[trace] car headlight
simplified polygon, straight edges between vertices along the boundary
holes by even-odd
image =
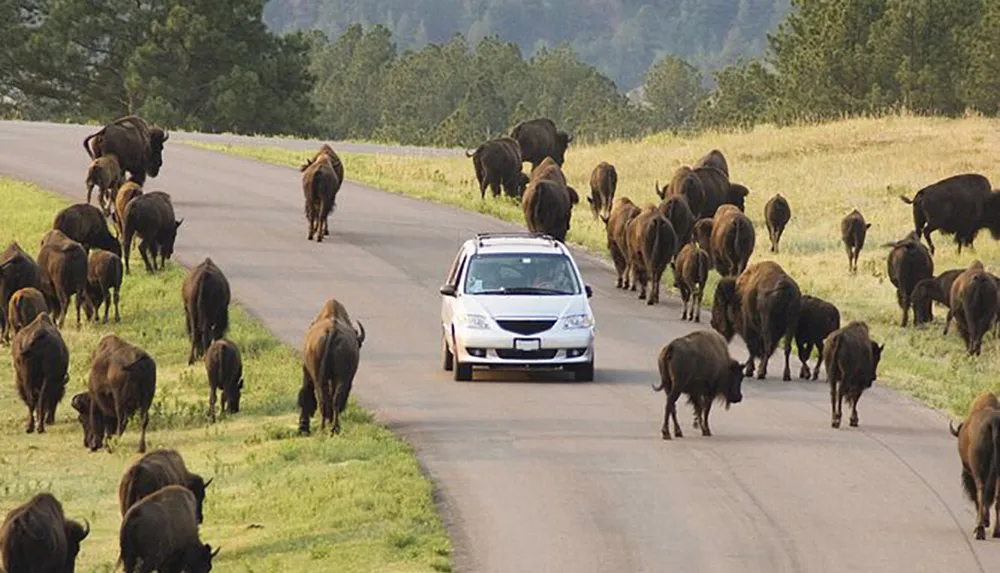
[[[575,315],[571,315],[563,317],[563,329],[579,329],[590,328],[594,326],[594,319],[592,315],[586,314],[579,314]]]
[[[464,315],[456,315],[456,322],[470,329],[490,329],[490,324],[488,319],[486,316],[474,314],[466,314]]]

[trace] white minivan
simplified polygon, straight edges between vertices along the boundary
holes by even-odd
[[[441,288],[442,349],[444,370],[453,371],[455,380],[464,381],[471,380],[474,366],[501,369],[560,369],[572,371],[577,381],[592,381],[594,374],[594,338],[595,320],[588,300],[592,295],[592,288],[583,282],[579,269],[569,250],[560,242],[547,235],[524,233],[480,233],[462,245]]]

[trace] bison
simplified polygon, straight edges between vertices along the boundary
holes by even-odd
[[[676,403],[681,394],[686,394],[694,409],[696,429],[700,427],[703,436],[712,436],[708,420],[712,403],[717,399],[724,400],[726,409],[742,400],[741,386],[744,377],[741,364],[730,356],[726,340],[715,331],[699,330],[675,339],[660,349],[657,361],[660,378],[660,386],[652,385],[654,391],[662,390],[667,394],[664,418],[661,435],[664,440],[670,440],[669,420],[673,419],[674,437],[683,437],[676,413]]]
[[[103,447],[104,432],[106,428],[104,421],[113,416],[117,422],[116,434],[123,435],[128,417],[137,411],[141,414],[142,425],[138,451],[144,454],[146,450],[146,431],[149,419],[149,413],[156,391],[156,364],[153,358],[142,349],[127,342],[114,334],[109,334],[100,339],[91,364],[88,386],[90,398],[90,411],[84,427],[85,441],[93,452]]]
[[[112,252],[97,250],[91,253],[88,262],[87,283],[85,295],[84,308],[88,320],[97,321],[101,305],[104,305],[103,323],[107,323],[110,308],[113,302],[115,311],[114,322],[120,322],[119,301],[119,295],[123,277],[123,266],[121,258]]]
[[[855,209],[845,216],[841,222],[841,236],[847,252],[850,272],[857,272],[857,263],[859,255],[864,245],[867,231],[872,225],[866,222],[862,214],[856,209]]]
[[[41,290],[42,286],[40,269],[34,259],[14,240],[0,255],[0,299],[2,303],[1,309],[7,309],[14,293],[20,289],[29,287]],[[9,330],[5,312],[0,312],[0,329],[2,333],[4,342],[9,341]]]
[[[912,292],[911,296],[914,315],[914,324],[919,325],[933,321],[932,303],[937,302],[950,309],[950,297],[951,287],[955,280],[966,269],[952,269],[941,273],[936,277],[924,279],[917,282]]]
[[[87,279],[87,253],[81,245],[58,230],[54,229],[47,232],[42,241],[38,257],[38,265],[41,272],[42,290],[46,297],[48,306],[53,312],[53,319],[57,319],[61,329],[69,311],[69,298],[74,297],[77,317],[77,327],[81,324],[80,311],[86,291]]]
[[[956,325],[970,355],[981,355],[982,339],[993,324],[998,312],[998,286],[995,280],[985,271],[981,262],[976,260],[954,280],[950,290],[950,303],[945,325],[944,333],[946,334],[952,319],[956,320]]]
[[[701,248],[711,255],[711,238],[713,231],[713,219],[709,217],[697,219],[692,228],[692,241],[698,243]]]
[[[612,208],[618,180],[617,172],[613,164],[602,162],[593,169],[590,178],[591,195],[587,198],[595,218],[604,217],[609,217]]]
[[[39,290],[33,287],[28,287],[16,291],[10,300],[7,313],[9,323],[15,335],[23,328],[29,324],[41,313],[49,311],[43,293]]]
[[[114,210],[110,216],[120,238],[124,236],[123,225],[123,215],[129,202],[134,198],[143,194],[142,188],[136,183],[130,181],[122,184],[119,188],[115,199]]]
[[[117,156],[121,171],[129,171],[131,180],[140,185],[144,184],[147,176],[156,178],[163,164],[163,146],[170,136],[159,127],[150,127],[145,120],[136,116],[126,116],[117,119],[103,127],[100,131],[90,135],[83,141],[84,148],[92,159],[110,154]],[[96,141],[94,146],[89,145],[91,140]]]
[[[791,212],[788,200],[779,193],[769,199],[765,206],[765,219],[771,244],[771,252],[775,253],[779,252],[779,244],[785,228],[791,217]]]
[[[331,212],[336,208],[336,195],[342,183],[337,177],[332,158],[327,153],[320,153],[315,160],[303,171],[302,180],[302,185],[305,204],[305,215],[309,226],[307,238],[311,241],[315,235],[316,242],[322,242],[324,236],[328,235],[328,219]]]
[[[701,182],[704,193],[704,201],[698,215],[702,217],[712,217],[720,206],[726,204],[734,205],[741,211],[745,211],[745,200],[750,191],[743,185],[731,182],[725,173],[713,167],[700,167],[693,170],[694,174]]]
[[[968,497],[976,506],[976,525],[973,532],[976,539],[985,540],[985,531],[990,525],[990,505],[994,504],[995,520],[992,538],[1000,538],[1000,462],[1000,402],[992,392],[984,391],[974,400],[964,421],[956,429],[950,421],[949,426],[952,435],[958,438],[958,451],[962,465],[962,477],[963,489]]]
[[[332,318],[336,320],[341,320],[349,323],[351,320],[347,310],[343,303],[335,298],[329,298],[311,323],[312,325],[319,321],[326,318]]]
[[[231,294],[229,284],[224,274],[209,256],[203,262],[189,271],[182,285],[182,293],[186,317],[186,330],[191,343],[188,365],[193,364],[195,359],[202,357],[211,342],[224,336],[229,326],[228,308]]]
[[[851,407],[850,427],[857,427],[859,423],[857,404],[863,392],[873,384],[877,377],[877,370],[884,347],[871,340],[867,323],[859,321],[853,321],[829,335],[824,345],[823,351],[830,390],[832,418],[831,423],[832,428],[839,428],[841,423],[843,398],[847,398]]]
[[[695,241],[685,245],[680,251],[676,259],[674,274],[675,287],[680,291],[683,302],[682,320],[690,320],[700,323],[702,297],[706,286],[708,273],[711,266],[711,257]],[[689,299],[691,303],[691,309],[689,314],[688,307]]]
[[[653,187],[659,197],[664,200],[674,196],[681,196],[685,198],[692,213],[699,216],[702,211],[705,200],[705,191],[701,180],[690,167],[680,166],[675,172],[668,186],[661,189],[656,181]]]
[[[114,201],[117,191],[121,184],[122,172],[117,157],[113,154],[107,154],[92,161],[88,167],[85,182],[88,206],[91,202],[94,188],[97,187],[99,203],[105,217],[109,212],[109,204]]]
[[[575,190],[567,186],[565,177],[559,165],[551,158],[547,158],[532,171],[529,183],[522,198],[522,205],[528,230],[535,233],[545,233],[564,243],[569,229],[573,206],[579,201]]]
[[[95,248],[112,252],[120,257],[122,253],[121,243],[112,235],[108,229],[105,217],[98,208],[88,204],[76,204],[61,210],[56,216],[53,223],[53,228],[59,230],[69,238],[81,244],[88,251]]]
[[[729,177],[728,163],[723,153],[717,149],[713,149],[694,164],[694,168],[705,167],[711,167],[719,170]]]
[[[630,221],[626,229],[630,272],[630,284],[639,284],[639,299],[645,299],[648,306],[659,302],[660,286],[662,276],[675,254],[678,243],[677,236],[669,220],[665,218],[655,206],[650,205]]]
[[[754,360],[759,358],[760,362],[757,379],[765,379],[768,362],[782,336],[785,340],[785,363],[783,381],[791,381],[789,358],[801,308],[801,293],[796,281],[786,274],[780,265],[772,261],[762,261],[748,267],[738,278],[724,277],[718,283],[713,301],[711,326],[729,341],[738,333],[745,341],[750,354],[746,364],[746,376],[752,376],[754,372]]]
[[[165,261],[172,256],[178,230],[184,219],[176,220],[171,198],[166,192],[154,191],[136,196],[126,204],[122,217],[123,250],[126,274],[130,273],[129,264],[132,240],[136,236],[143,238],[138,247],[147,271],[152,274],[156,269],[157,255],[160,256],[160,271],[165,267]]]
[[[224,338],[220,338],[213,341],[206,350],[204,360],[209,382],[210,393],[209,398],[210,414],[213,424],[216,420],[215,408],[217,399],[217,391],[222,390],[221,411],[233,414],[239,413],[241,392],[244,386],[241,353],[236,344]]]
[[[298,399],[300,412],[299,434],[310,434],[310,420],[319,405],[321,412],[321,429],[330,421],[332,434],[340,433],[340,414],[345,410],[359,362],[361,348],[366,337],[363,325],[359,321],[357,330],[347,322],[326,318],[311,325],[306,335],[303,354],[303,383]]]
[[[835,305],[817,297],[803,294],[795,337],[799,358],[801,363],[800,378],[807,380],[811,378],[817,381],[823,360],[823,342],[833,332],[840,328],[840,315],[839,310]],[[817,351],[818,357],[815,365],[811,372],[808,363],[814,347]]]
[[[933,260],[927,248],[920,243],[916,233],[912,232],[907,237],[899,241],[884,245],[892,248],[887,258],[887,273],[892,284],[896,287],[898,304],[902,310],[902,317],[901,326],[906,327],[908,323],[909,310],[912,303],[912,293],[917,283],[922,280],[933,276],[934,270]]]
[[[513,127],[509,135],[519,143],[522,160],[530,162],[533,169],[537,168],[548,156],[558,165],[562,166],[565,161],[565,153],[573,137],[564,131],[557,130],[554,122],[548,118],[538,118],[518,123]]]
[[[694,215],[685,198],[680,195],[673,195],[668,197],[659,204],[658,209],[664,217],[671,221],[678,239],[678,245],[683,245],[689,242],[695,221]]]
[[[54,423],[56,409],[65,394],[65,388],[68,381],[69,351],[59,331],[48,314],[43,312],[14,336],[11,347],[17,387],[20,396],[28,409],[26,432],[31,433],[35,431],[36,418],[38,433],[45,433],[45,423]]]
[[[188,470],[180,453],[173,449],[158,449],[141,456],[125,471],[120,480],[118,492],[121,515],[124,517],[136,503],[164,487],[173,485],[185,487],[193,494],[195,501],[195,515],[197,523],[203,523],[203,505],[207,488],[213,480],[205,480],[199,475]]]
[[[631,285],[631,278],[628,271],[629,267],[629,253],[627,243],[627,228],[630,221],[640,213],[641,209],[637,206],[627,197],[620,197],[615,200],[610,216],[605,221],[608,248],[617,274],[616,288],[622,288],[635,290],[635,285]]]
[[[180,485],[168,485],[141,499],[127,511],[122,520],[119,537],[120,550],[119,559],[126,573],[144,572],[157,571],[182,571],[190,573],[208,573],[212,567],[212,559],[220,552],[218,548],[213,551],[210,544],[201,544],[198,533],[198,521],[196,515],[197,501],[191,491]]]
[[[85,448],[89,447],[89,436],[88,432],[90,415],[91,403],[92,401],[88,390],[72,396],[71,405],[78,414],[78,419],[84,432],[84,439],[83,444]],[[107,416],[103,415],[100,409],[96,409],[95,413],[97,418],[96,423],[102,426],[106,435],[113,435],[118,427],[117,419],[113,413]]]
[[[66,519],[61,503],[50,493],[44,492],[36,495],[27,502],[11,510],[0,527],[0,552],[2,556],[2,570],[11,573],[73,573],[82,542],[90,533],[90,524],[85,518],[83,526],[75,521]]]
[[[1000,239],[1000,192],[993,191],[989,180],[981,174],[966,173],[946,178],[919,190],[913,199],[900,195],[902,201],[912,205],[915,229],[918,239],[922,233],[932,255],[935,250],[930,234],[937,229],[946,234],[953,234],[960,254],[963,246],[972,246],[979,231],[985,228],[989,229],[994,239]]]
[[[300,165],[299,170],[302,172],[306,171],[310,165],[318,160],[321,155],[327,155],[331,161],[338,180],[342,183],[344,182],[344,167],[342,161],[338,155],[329,144],[323,144],[311,159]]]
[[[752,223],[744,213],[733,205],[722,205],[713,217],[712,230],[710,241],[712,257],[716,270],[723,276],[736,276],[743,272],[746,267],[755,247],[755,231]]]
[[[528,182],[528,176],[522,172],[522,163],[519,143],[511,137],[500,137],[483,143],[471,153],[466,152],[466,156],[472,158],[477,181],[481,192],[481,198],[485,199],[485,191],[488,186],[494,197],[499,197],[502,186],[503,191],[508,197],[520,199]]]

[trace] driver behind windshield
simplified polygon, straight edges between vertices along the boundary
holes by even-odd
[[[536,288],[557,291],[563,293],[573,293],[573,285],[572,280],[564,262],[562,261],[553,261],[546,264],[542,264],[531,287]]]

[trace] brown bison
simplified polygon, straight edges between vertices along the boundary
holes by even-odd
[[[575,190],[568,186],[564,175],[558,164],[551,158],[546,158],[532,171],[529,183],[522,198],[522,205],[528,231],[547,234],[564,243],[569,229],[573,206],[578,202],[579,198]]]
[[[617,185],[618,178],[616,169],[611,163],[602,162],[593,169],[590,178],[591,195],[587,199],[595,218],[610,216]]]
[[[231,296],[229,283],[224,274],[210,257],[206,257],[203,262],[189,271],[182,285],[182,293],[186,317],[186,327],[191,346],[188,364],[193,364],[196,359],[202,357],[211,342],[224,336],[229,326],[228,308]]]
[[[919,190],[912,200],[904,196],[899,196],[903,201],[912,205],[915,229],[918,239],[922,233],[932,255],[935,249],[930,236],[933,231],[938,230],[946,234],[953,234],[960,253],[963,246],[972,246],[980,230],[988,228],[994,239],[1000,239],[1000,192],[993,191],[989,180],[980,174],[966,173],[946,178]]]
[[[142,241],[138,246],[147,272],[152,273],[157,269],[156,258],[160,256],[160,271],[165,267],[165,261],[172,256],[178,230],[184,219],[176,220],[171,198],[166,192],[154,191],[136,196],[128,202],[122,215],[123,250],[126,274],[130,272],[129,263],[132,241],[135,236],[141,237]]]
[[[956,278],[950,289],[950,303],[944,331],[946,335],[953,317],[956,321],[956,325],[970,355],[981,355],[982,339],[995,321],[998,311],[998,286],[995,280],[985,271],[981,262],[977,260]]]
[[[311,325],[306,335],[303,354],[303,385],[299,393],[298,402],[301,411],[299,429],[300,434],[310,434],[310,420],[319,405],[321,412],[321,430],[329,421],[332,434],[340,433],[340,415],[346,408],[350,392],[359,363],[360,351],[366,337],[363,325],[359,321],[357,329],[343,321],[326,318]]]
[[[236,344],[224,338],[213,340],[205,353],[204,361],[208,377],[210,390],[209,401],[210,414],[213,424],[216,420],[215,408],[217,399],[217,392],[221,390],[221,411],[233,414],[239,413],[241,393],[244,385],[241,353]]]
[[[755,247],[755,231],[752,223],[746,215],[733,205],[722,205],[713,217],[712,232],[710,241],[712,257],[716,270],[723,276],[736,276],[743,272],[746,267]]]
[[[635,290],[635,285],[631,285],[631,278],[628,272],[629,266],[629,253],[627,243],[627,228],[630,221],[641,213],[641,209],[637,206],[627,197],[620,197],[615,199],[611,214],[605,221],[608,248],[617,274],[616,288],[622,288]]]
[[[933,322],[932,303],[936,302],[950,309],[950,297],[951,287],[955,280],[966,269],[952,269],[941,273],[936,277],[924,279],[916,283],[911,296],[914,313],[914,324],[918,325]]]
[[[85,448],[89,448],[89,441],[90,437],[88,433],[91,404],[92,401],[88,390],[72,396],[71,405],[78,414],[78,419],[84,431],[84,439],[83,444]],[[97,421],[104,429],[105,435],[113,435],[116,431],[118,425],[117,420],[113,413],[108,416],[104,416],[99,408],[95,410]]]
[[[668,197],[659,204],[658,208],[662,215],[670,221],[677,235],[678,241],[678,245],[683,245],[690,241],[693,228],[695,221],[695,217],[685,198],[680,195],[674,195]]]
[[[146,431],[149,419],[149,413],[156,391],[156,363],[148,353],[113,334],[109,334],[100,339],[91,364],[88,386],[90,395],[90,411],[84,427],[85,441],[93,452],[103,447],[105,426],[104,421],[113,416],[117,422],[116,434],[120,436],[124,433],[127,420],[137,411],[141,413],[142,425],[138,451],[144,454],[146,450]]]
[[[116,193],[122,182],[122,172],[117,157],[113,154],[107,154],[92,161],[88,167],[85,182],[87,197],[87,204],[91,204],[94,187],[97,187],[99,203],[105,217],[109,212],[109,204],[114,201]]]
[[[302,185],[305,204],[305,215],[309,225],[307,238],[311,241],[315,236],[316,242],[322,242],[324,236],[328,235],[328,218],[336,206],[336,197],[342,182],[337,176],[331,156],[325,153],[319,153],[316,160],[306,167],[302,176]]]
[[[131,179],[140,185],[144,184],[147,176],[156,178],[163,164],[162,156],[164,143],[169,139],[169,134],[158,127],[150,127],[146,121],[136,116],[127,116],[115,120],[97,132],[88,136],[83,142],[84,147],[91,159],[110,154],[117,156],[121,171],[128,171]],[[95,143],[92,148],[90,143],[92,139]]]
[[[56,216],[53,223],[53,228],[59,230],[69,238],[81,244],[88,251],[95,248],[112,252],[120,257],[122,253],[121,243],[112,235],[108,229],[105,217],[98,208],[88,204],[76,204],[61,210]]]
[[[976,525],[974,529],[974,537],[979,540],[985,540],[985,530],[990,526],[990,506],[995,503],[993,538],[1000,538],[1000,474],[1000,402],[992,392],[986,390],[974,400],[964,421],[956,428],[949,422],[950,433],[958,438],[958,451],[962,465],[962,477],[963,489],[968,497],[976,506]]]
[[[685,245],[680,251],[676,259],[674,274],[675,287],[680,291],[683,302],[682,320],[690,320],[700,323],[702,297],[706,286],[708,274],[711,266],[711,257],[695,241]],[[689,300],[691,308],[690,313],[688,309]]]
[[[45,433],[45,423],[54,423],[56,409],[65,394],[65,388],[68,381],[69,351],[60,333],[47,313],[43,312],[14,336],[11,347],[18,392],[29,411],[26,424],[26,433],[35,432],[36,418],[38,433]]]
[[[746,365],[746,376],[752,376],[754,372],[754,359],[760,359],[760,367],[756,374],[758,379],[765,379],[768,362],[783,336],[785,340],[785,363],[783,380],[791,381],[789,358],[801,308],[801,293],[797,283],[774,261],[763,261],[748,267],[738,278],[724,277],[718,282],[713,302],[711,326],[729,341],[739,333],[746,343],[749,353]]]
[[[850,427],[857,427],[859,423],[857,404],[862,394],[877,379],[877,370],[884,346],[878,344],[870,339],[868,326],[865,322],[853,321],[829,335],[824,345],[823,351],[830,390],[832,418],[831,422],[832,428],[839,428],[841,423],[843,398],[847,398],[851,407]]]
[[[15,292],[21,289],[29,287],[42,290],[41,273],[36,261],[14,241],[0,254],[0,299],[2,303],[1,309],[8,309],[11,298]],[[2,333],[4,342],[9,342],[9,330],[5,312],[0,312],[0,329]]]
[[[11,573],[72,573],[83,540],[90,534],[90,524],[84,519],[85,527],[75,521],[66,519],[60,502],[51,493],[39,493],[27,502],[9,511],[0,529],[0,552],[2,556],[2,570]]]
[[[711,255],[711,238],[713,231],[713,218],[707,217],[696,220],[692,230],[692,241],[698,243],[701,248]]]
[[[896,287],[898,303],[903,312],[901,326],[907,326],[910,306],[912,305],[912,293],[917,283],[922,280],[934,276],[934,265],[933,260],[927,248],[920,243],[917,234],[913,232],[905,238],[899,241],[884,246],[892,247],[887,260],[887,272],[891,282]]]
[[[528,176],[523,173],[519,143],[511,137],[500,137],[483,143],[471,153],[467,151],[466,156],[472,158],[477,181],[481,192],[481,198],[485,198],[485,191],[488,186],[494,198],[500,195],[502,186],[503,191],[508,197],[520,199],[528,182]]]
[[[694,164],[694,168],[705,167],[711,167],[719,170],[724,173],[728,178],[730,174],[727,161],[723,153],[717,149],[713,149]]]
[[[866,222],[862,214],[857,209],[853,209],[849,214],[845,216],[841,223],[841,236],[847,252],[850,272],[857,272],[857,263],[859,255],[864,245],[867,231],[872,225]]]
[[[658,303],[662,276],[675,254],[678,243],[676,234],[669,220],[665,218],[655,206],[649,205],[637,216],[630,221],[626,229],[628,247],[631,284],[639,284],[639,299],[645,299],[648,306]]]
[[[684,437],[677,419],[676,403],[681,394],[686,394],[694,409],[695,419],[695,428],[700,428],[703,436],[712,436],[708,420],[712,403],[717,399],[724,400],[726,409],[742,400],[741,386],[744,377],[741,364],[730,357],[726,340],[715,331],[699,330],[673,340],[660,349],[657,361],[660,378],[660,386],[653,385],[653,391],[663,390],[667,394],[664,418],[661,435],[664,440],[670,440],[669,420],[673,420],[674,436],[678,438]]]
[[[775,253],[779,252],[779,244],[785,228],[791,217],[791,212],[788,200],[779,193],[769,199],[765,206],[765,219],[771,244],[771,252]]]
[[[732,183],[724,172],[712,167],[700,167],[693,170],[701,182],[704,193],[704,199],[700,213],[696,213],[701,217],[712,217],[720,206],[726,204],[734,205],[741,211],[745,211],[745,204],[746,196],[751,192],[744,186],[737,183]]]
[[[300,172],[306,171],[310,165],[318,160],[321,155],[327,155],[330,159],[333,165],[334,171],[336,172],[338,181],[344,183],[344,167],[342,161],[338,155],[329,144],[323,144],[310,160],[308,160],[299,167]]]
[[[141,456],[122,475],[118,490],[121,516],[125,516],[130,508],[143,499],[164,487],[173,485],[185,487],[193,494],[195,501],[195,515],[197,523],[203,523],[203,505],[207,488],[213,480],[206,481],[199,475],[189,471],[180,453],[173,449],[158,449]]]
[[[662,200],[674,196],[681,196],[685,198],[692,213],[698,215],[702,212],[705,200],[705,192],[701,180],[690,167],[680,166],[675,172],[668,186],[661,189],[656,180],[654,187],[657,194]]]
[[[119,187],[114,204],[114,210],[110,216],[119,237],[124,237],[123,224],[123,215],[129,202],[134,198],[143,194],[142,186],[130,181],[124,183]]]
[[[833,332],[840,328],[840,315],[839,310],[835,305],[817,297],[803,294],[795,339],[801,364],[800,379],[807,379],[817,380],[823,360],[823,342]],[[815,365],[811,372],[808,363],[814,347],[817,351],[818,357]]]
[[[10,300],[7,313],[9,323],[14,333],[15,334],[34,320],[39,314],[48,312],[48,308],[43,293],[39,290],[33,287],[28,287],[16,291]]]
[[[85,293],[84,308],[88,320],[97,321],[101,305],[104,305],[103,323],[107,323],[110,308],[113,302],[115,311],[114,322],[120,322],[119,301],[119,295],[123,277],[123,265],[120,257],[113,253],[101,250],[96,250],[89,256],[88,265],[87,284]]]
[[[344,304],[335,298],[329,298],[311,323],[314,324],[319,321],[326,318],[331,318],[337,320],[341,320],[350,323],[351,321],[349,314]]]
[[[180,485],[168,485],[141,499],[127,511],[122,520],[119,543],[120,547],[119,561],[123,566],[125,573],[160,571],[171,571],[193,573],[208,573],[212,568],[212,561],[220,549],[213,550],[210,544],[202,544],[198,536],[197,503],[195,497],[187,488]]]
[[[509,136],[518,142],[522,159],[532,164],[533,169],[538,167],[548,156],[561,167],[565,161],[565,153],[573,137],[564,131],[557,130],[554,122],[548,118],[537,118],[519,123],[512,128]]]
[[[72,296],[75,301],[78,328],[81,324],[80,311],[86,291],[87,279],[87,255],[85,249],[77,242],[69,238],[59,230],[54,229],[47,232],[42,241],[38,257],[38,265],[41,272],[42,286],[41,291],[45,294],[48,306],[53,312],[53,319],[57,319],[61,329],[69,310],[69,301]]]

